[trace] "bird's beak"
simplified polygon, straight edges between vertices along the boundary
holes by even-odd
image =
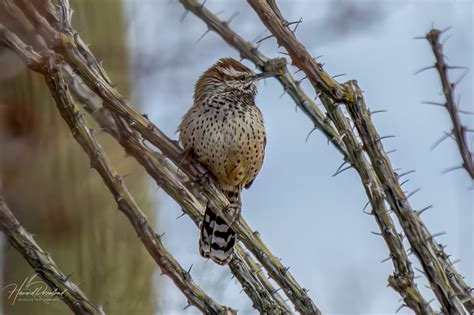
[[[264,79],[270,77],[279,76],[280,74],[276,72],[264,72],[256,74],[255,80],[259,80]]]

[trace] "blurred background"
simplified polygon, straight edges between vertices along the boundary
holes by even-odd
[[[423,189],[411,198],[411,204],[419,209],[433,203],[434,208],[424,214],[423,219],[432,233],[448,232],[438,239],[455,260],[460,259],[456,267],[470,285],[474,284],[474,184],[462,169],[442,175],[443,170],[459,165],[461,160],[454,141],[446,140],[432,152],[429,147],[452,127],[445,109],[421,104],[421,100],[442,101],[441,88],[436,71],[427,71],[415,76],[413,72],[435,61],[430,48],[425,40],[413,40],[434,26],[441,29],[451,26],[445,48],[449,63],[473,68],[473,2],[441,0],[423,1],[327,1],[279,0],[278,4],[288,22],[304,18],[296,34],[314,56],[319,56],[329,74],[347,74],[340,81],[357,79],[365,92],[366,101],[371,110],[389,110],[373,117],[380,134],[398,136],[383,141],[386,150],[397,149],[391,156],[393,165],[403,171],[416,170],[406,185],[406,190]],[[199,314],[194,308],[183,309],[188,303],[170,280],[162,276],[142,247],[124,216],[117,211],[113,200],[60,118],[41,77],[26,70],[20,61],[8,51],[0,49],[0,167],[7,201],[17,217],[43,247],[95,303],[102,304],[108,314]],[[284,92],[278,82],[269,79],[260,83],[257,101],[265,118],[268,140],[264,165],[252,188],[243,194],[243,214],[254,229],[258,230],[269,247],[291,271],[325,314],[394,314],[401,303],[395,291],[387,287],[387,278],[394,271],[390,262],[379,263],[389,255],[383,239],[371,233],[379,230],[373,218],[361,212],[367,200],[356,171],[349,170],[336,177],[331,177],[343,160],[340,155],[317,130],[305,141],[313,125]],[[165,0],[76,0],[71,3],[75,10],[73,23],[123,93],[173,139],[181,117],[191,104],[194,82],[203,71],[221,57],[229,56],[239,59],[239,55],[212,31],[199,41],[207,27],[191,13],[187,14],[178,2]],[[98,132],[99,137],[148,216],[155,220],[157,231],[166,235],[162,240],[184,267],[193,265],[192,274],[197,283],[219,302],[238,309],[242,315],[255,313],[237,281],[231,278],[229,270],[202,259],[197,252],[198,229],[186,216],[176,220],[182,211],[106,134]],[[245,1],[208,1],[205,6],[224,20],[239,12],[230,25],[249,42],[269,34]],[[2,284],[21,281],[33,272],[21,256],[4,241],[1,251]],[[2,314],[63,314],[69,312],[63,304],[18,303],[12,306],[3,293]],[[463,110],[473,110],[473,79],[471,71],[457,88]],[[259,47],[268,57],[282,57],[275,41],[269,38]],[[418,283],[428,301],[433,296],[421,278]],[[315,94],[305,79],[302,84],[310,96]],[[463,115],[465,125],[474,126],[473,118]],[[452,71],[451,78],[454,82],[461,73]],[[406,308],[398,313],[411,314]]]

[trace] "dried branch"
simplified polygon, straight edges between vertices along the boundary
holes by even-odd
[[[186,214],[189,215],[197,227],[202,221],[204,206],[195,196],[199,192],[190,184],[189,179],[179,177],[177,168],[167,162],[165,157],[161,153],[153,151],[146,147],[137,137],[137,135],[132,133],[127,126],[119,121],[120,136],[118,139],[128,154],[132,155],[145,168],[148,173],[157,183],[161,187],[172,197],[176,200]],[[288,308],[286,304],[280,300],[273,299],[270,294],[272,291],[265,287],[254,277],[250,271],[248,261],[243,261],[241,256],[243,251],[240,245],[236,245],[235,251],[236,253],[229,265],[232,272],[242,285],[246,293],[252,301],[255,309],[262,313],[268,312],[273,310],[279,314],[285,314]],[[108,130],[110,125],[100,124]]]
[[[443,250],[439,248],[433,240],[433,238],[407,200],[408,196],[403,191],[398,182],[398,178],[391,166],[390,162],[377,133],[364,102],[361,92],[356,82],[350,82],[356,94],[356,103],[348,104],[348,108],[351,115],[366,149],[375,171],[383,183],[385,190],[386,198],[388,202],[400,221],[411,247],[413,253],[418,257],[432,288],[445,311],[449,313],[464,313],[461,300],[465,297],[465,292],[461,291],[457,292],[453,290],[457,286],[455,281],[451,281],[448,272],[447,267],[452,268],[452,264],[448,261],[444,261],[441,254]],[[463,296],[456,296],[461,293]]]
[[[92,167],[96,169],[113,195],[121,212],[125,214],[132,224],[137,234],[162,271],[171,278],[176,285],[188,299],[188,302],[203,312],[213,314],[232,314],[237,313],[227,307],[218,304],[194,283],[189,272],[182,268],[179,264],[165,248],[161,242],[161,237],[157,235],[133,198],[128,191],[121,176],[111,167],[108,158],[102,148],[95,139],[91,129],[87,125],[81,113],[74,103],[63,77],[61,68],[55,65],[53,60],[49,58],[45,74],[47,83],[52,92],[58,108],[62,116],[67,123],[74,137],[88,155]]]
[[[66,59],[89,87],[103,99],[106,107],[125,121],[125,126],[137,131],[147,140],[157,147],[177,165],[180,161],[181,150],[174,142],[170,140],[153,124],[130,108],[111,84],[104,71],[77,34],[70,26],[70,11],[67,1],[63,1],[61,7],[59,35],[60,43],[56,48]],[[382,220],[386,212],[383,203],[383,196],[390,202],[396,200],[385,197],[388,189],[379,169],[374,167],[377,177],[363,157],[361,146],[342,112],[336,104],[343,102],[348,106],[349,110],[354,103],[357,89],[349,83],[342,85],[333,80],[327,80],[327,74],[310,62],[309,65],[304,63],[298,66],[302,69],[312,72],[312,76],[305,72],[317,91],[321,88],[323,93],[322,100],[337,131],[330,138],[336,146],[356,168],[361,176],[375,214],[381,228],[388,223]],[[319,312],[307,295],[305,290],[301,288],[276,258],[267,249],[256,235],[243,220],[234,225],[242,240],[290,297],[300,312],[307,313],[315,313]],[[413,281],[412,272],[408,261],[397,252],[406,252],[397,246],[401,239],[388,241],[393,238],[389,234],[398,235],[395,230],[388,226],[389,232],[382,233],[387,243],[391,242],[393,248],[389,245],[394,266],[398,260],[393,258],[393,252],[400,257],[402,264],[407,262],[408,270],[401,268],[403,277],[396,273],[394,277],[401,293],[405,302],[412,308],[421,312],[432,313],[431,309],[419,294]],[[199,165],[190,164],[182,165],[183,170],[197,190],[209,200],[211,208],[228,220],[224,211],[228,203],[225,197],[216,188],[212,181],[202,176],[203,172]],[[440,246],[435,243],[420,220],[415,228],[420,228],[429,238],[428,243],[431,248],[438,249],[437,253],[446,270],[452,266]],[[455,276],[450,279],[458,295],[458,289],[469,290],[461,280],[457,279],[459,275],[452,269]],[[18,47],[9,46],[28,62],[34,54],[28,51],[18,51]],[[274,18],[286,30],[289,23]],[[468,306],[470,295],[461,297],[463,302]],[[370,155],[370,151],[365,148],[374,166],[374,154]],[[285,65],[284,59],[279,58],[276,63]],[[323,115],[323,122],[331,126],[328,119]],[[293,97],[305,104],[304,97]],[[297,57],[306,58],[309,54],[305,50],[303,55]],[[349,149],[340,150],[344,145],[352,145]],[[313,118],[315,114],[308,110],[305,112]],[[273,1],[272,13],[277,12]],[[399,215],[403,228],[407,229],[402,220]],[[433,268],[438,272],[444,272],[438,268]],[[395,174],[389,165],[388,170]],[[43,70],[39,64],[37,70]],[[360,126],[356,126],[360,135]],[[430,281],[438,279],[428,277]],[[297,41],[289,35],[290,40]],[[411,294],[403,295],[404,291]],[[374,138],[380,142],[380,137]],[[437,294],[438,287],[434,287]],[[440,286],[444,289],[444,283]],[[365,104],[359,105],[364,108]],[[381,213],[376,214],[380,209]],[[249,1],[255,3],[259,1]],[[448,310],[458,310],[453,308]]]
[[[453,134],[461,156],[463,161],[462,165],[472,179],[474,180],[474,157],[467,144],[467,128],[462,125],[461,119],[459,113],[463,112],[457,108],[460,104],[456,104],[454,97],[454,89],[459,81],[456,83],[451,83],[448,78],[448,71],[451,67],[446,64],[444,56],[443,47],[439,40],[442,32],[436,29],[433,29],[425,35],[431,47],[436,61],[434,66],[438,72],[442,86],[444,96],[446,100],[444,104],[442,104],[448,112],[453,126],[452,134]],[[467,73],[467,69],[465,69],[465,73]]]
[[[238,34],[233,31],[226,22],[221,20],[215,15],[210,12],[206,7],[195,0],[180,0],[180,2],[186,10],[190,11],[202,20],[207,26],[209,30],[213,30],[223,38],[225,42],[238,51],[241,57],[251,61],[262,71],[280,73],[277,79],[281,84],[284,90],[293,100],[300,109],[309,116],[315,126],[319,129],[344,156],[348,154],[343,144],[337,141],[339,135],[337,131],[324,114],[299,86],[299,81],[296,81],[287,68],[285,58],[275,58],[271,59],[263,54],[255,47],[245,40]]]
[[[43,251],[39,245],[34,240],[31,234],[30,235],[15,217],[8,207],[4,199],[0,195],[0,229],[6,236],[10,244],[18,250],[33,269],[48,285],[53,290],[52,292],[63,300],[75,314],[87,315],[92,314],[104,314],[100,306],[93,305],[76,284],[71,281],[58,267],[49,254]]]
[[[199,193],[187,178],[181,179],[179,177],[178,170],[174,165],[166,164],[166,159],[161,153],[153,151],[145,147],[127,127],[123,122],[119,120],[120,137],[119,142],[125,148],[126,152],[135,157],[138,162],[147,170],[148,174],[154,178],[159,186],[163,188],[169,195],[175,199],[182,208],[184,213],[190,216],[197,227],[202,221],[204,208],[202,203],[195,196]],[[255,278],[249,267],[249,261],[242,260],[243,251],[240,245],[237,244],[235,248],[235,254],[228,266],[234,275],[242,285],[244,290],[252,301],[255,309],[262,313],[267,313],[272,311],[278,314],[288,314],[287,310],[288,306],[281,300],[274,299],[271,294],[272,290],[270,290],[261,284],[260,278]]]
[[[331,108],[329,116],[335,123],[336,127],[345,136],[342,140],[348,149],[353,166],[357,171],[360,177],[370,204],[374,217],[390,252],[389,259],[391,259],[395,270],[393,275],[388,278],[389,285],[400,294],[405,304],[418,314],[436,314],[428,303],[422,296],[418,289],[414,279],[414,273],[400,237],[390,216],[385,204],[385,197],[382,184],[369,163],[364,156],[363,146],[352,131],[350,124],[338,107],[334,105],[330,99],[323,94],[321,97],[323,104],[328,104]]]
[[[258,310],[260,314],[291,314],[291,311],[284,301],[280,298],[274,296],[275,290],[271,291],[272,286],[266,287],[261,284],[261,278],[254,270],[249,268],[249,265],[242,255],[244,252],[240,246],[234,253],[234,258],[229,262],[229,266],[238,280],[242,285],[243,289],[251,299],[253,303],[253,307]],[[250,263],[254,263],[252,259],[250,259]],[[253,298],[257,295],[257,299]],[[268,280],[264,283],[267,284]],[[246,275],[243,278],[242,275]]]
[[[262,1],[254,1],[250,0],[249,3],[269,30],[275,37],[278,44],[287,50],[293,64],[304,72],[316,90],[316,92],[320,91],[326,93],[335,103],[344,103],[346,95],[343,87],[322,69],[322,65],[317,62],[307,51],[303,44],[296,39],[293,33],[288,27],[288,21],[279,18],[280,14],[277,15],[274,10],[277,4],[273,2],[271,7],[267,2]]]
[[[278,292],[281,289],[275,289],[268,279],[263,271],[262,272],[261,266],[256,263],[249,254],[240,248],[238,252],[243,258],[249,267],[252,273],[255,274],[259,281],[273,297],[274,299],[280,306],[282,314],[286,313],[291,314],[292,312],[283,298]]]
[[[389,284],[400,293],[407,305],[420,314],[434,314],[429,304],[423,299],[414,282],[414,274],[400,238],[384,204],[383,190],[377,177],[365,159],[360,148],[361,146],[344,116],[339,112],[333,110],[332,115],[339,124],[339,131],[336,131],[325,115],[320,116],[319,112],[305,110],[306,114],[314,121],[321,119],[326,123],[322,126],[329,126],[329,131],[325,133],[344,156],[345,163],[352,161],[349,166],[358,165],[357,169],[361,177],[372,207],[374,215],[389,249],[391,258],[395,269],[394,275],[389,277]],[[206,23],[210,29],[215,30],[230,45],[239,51],[241,56],[251,60],[263,71],[275,71],[275,68],[268,67],[268,58],[262,55],[257,48],[253,47],[232,30],[226,23],[220,20],[203,6],[192,0],[180,0],[184,7],[192,12]],[[290,94],[297,105],[305,104],[308,97],[296,84],[285,66],[284,70],[278,69],[281,73],[286,73],[283,77],[278,78],[286,90],[296,92]],[[347,135],[340,138],[340,134]],[[285,65],[285,61],[279,63]],[[292,87],[298,87],[294,91]],[[324,99],[329,102],[328,98]]]
[[[139,133],[148,141],[159,149],[168,158],[181,168],[191,181],[200,187],[201,192],[209,202],[210,208],[224,218],[228,223],[232,222],[232,217],[224,210],[228,209],[229,203],[227,199],[217,187],[212,179],[205,175],[205,170],[195,163],[183,163],[182,150],[176,142],[169,139],[163,132],[144,116],[141,115],[128,105],[120,94],[110,83],[101,67],[96,71],[89,65],[99,65],[99,64],[70,25],[70,9],[67,1],[60,1],[60,28],[61,38],[59,50],[63,53],[65,59],[88,86],[93,91],[103,99],[105,107],[125,120],[128,126]],[[233,228],[238,234],[240,239],[255,256],[292,301],[298,310],[306,314],[318,314],[319,311],[305,291],[276,257],[272,254],[259,237],[241,217],[238,222],[233,222]]]
[[[17,37],[0,25],[0,42],[4,45],[11,48],[21,56],[31,68],[44,74],[57,105],[58,109],[70,128],[73,135],[88,155],[91,162],[91,167],[95,168],[103,178],[104,182],[114,196],[119,208],[129,219],[146,248],[165,274],[167,274],[187,297],[189,302],[204,312],[215,314],[232,314],[236,312],[216,303],[197,286],[192,279],[190,274],[178,264],[176,260],[168,253],[161,243],[160,236],[156,234],[123,183],[122,177],[111,167],[107,157],[100,145],[96,141],[92,131],[87,125],[82,115],[74,103],[64,79],[61,68],[54,55],[44,59],[21,42]]]
[[[157,263],[162,271],[172,279],[175,284],[183,293],[188,298],[188,302],[203,312],[213,314],[232,314],[237,313],[227,307],[218,304],[194,283],[189,272],[182,268],[179,264],[165,248],[161,242],[161,237],[157,235],[124,184],[122,177],[111,167],[108,158],[100,145],[95,139],[92,131],[87,125],[81,113],[74,103],[63,77],[61,68],[56,65],[54,59],[48,59],[45,76],[58,108],[62,116],[67,123],[74,137],[88,155],[92,167],[96,169],[113,195],[121,212],[125,214],[132,224],[138,236]]]
[[[447,268],[453,266],[447,261],[443,260],[423,223],[412,209],[399,185],[397,177],[384,150],[369,113],[364,104],[362,94],[356,83],[352,80],[342,85],[332,79],[314,59],[305,48],[295,37],[283,21],[279,19],[264,0],[247,0],[273,35],[279,44],[286,48],[294,64],[304,72],[316,90],[323,94],[322,101],[325,106],[337,128],[342,124],[340,120],[342,112],[336,105],[342,103],[346,105],[351,115],[370,161],[373,168],[382,185],[385,194],[385,198],[395,213],[410,243],[412,250],[421,262],[430,284],[441,305],[444,312],[451,313],[464,313],[464,307],[460,300],[470,300],[471,296],[465,296],[465,291],[460,292],[454,291],[458,285],[457,281],[448,277]],[[468,302],[463,304],[468,307]]]
[[[62,66],[67,82],[75,96],[103,129],[108,132],[118,140],[128,153],[135,157],[145,168],[161,187],[177,201],[186,213],[190,215],[197,226],[202,221],[203,205],[193,196],[201,194],[196,189],[193,184],[189,185],[189,179],[178,175],[178,170],[167,162],[165,157],[161,153],[153,151],[145,146],[139,134],[133,132],[122,122],[119,129],[116,122],[107,110],[102,107],[100,98],[90,91],[68,65],[63,64]],[[246,262],[240,258],[243,254],[242,248],[237,245],[236,250],[237,255],[230,267],[235,276],[241,281],[247,294],[248,294],[257,310],[263,313],[274,312],[272,313],[285,314],[290,313],[289,308],[277,292],[262,274],[257,274],[257,279],[252,275],[250,267],[244,265],[251,263],[255,264],[247,254]],[[41,56],[33,50],[29,49],[14,36],[3,43],[8,45],[22,57],[32,69],[44,71],[40,63]],[[94,63],[94,57],[87,59],[95,65],[96,72],[100,67],[100,63]],[[51,14],[53,21],[58,22],[58,16]],[[4,37],[10,37],[12,33],[4,32]],[[266,285],[260,284],[259,280]]]

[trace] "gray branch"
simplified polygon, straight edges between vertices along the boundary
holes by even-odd
[[[443,47],[439,40],[442,32],[436,29],[433,29],[425,35],[432,49],[436,61],[434,66],[436,69],[439,75],[445,100],[444,106],[448,112],[453,126],[452,133],[454,136],[460,154],[463,161],[462,166],[474,181],[474,160],[473,155],[468,146],[467,141],[467,134],[468,128],[461,123],[460,113],[464,113],[458,108],[461,104],[456,104],[454,97],[454,89],[463,77],[463,74],[456,83],[451,83],[448,78],[448,70],[453,68],[446,64],[444,56]],[[465,73],[467,73],[468,69],[464,69]]]
[[[405,194],[398,183],[398,178],[382,145],[381,140],[371,120],[371,116],[365,105],[362,94],[355,81],[351,81],[341,84],[330,77],[297,39],[288,27],[288,23],[279,17],[268,3],[262,0],[248,0],[262,21],[276,38],[278,43],[284,47],[288,52],[292,62],[304,72],[317,92],[321,93],[321,99],[337,128],[341,127],[340,134],[346,135],[343,140],[347,139],[348,131],[344,133],[343,120],[347,120],[342,114],[338,104],[345,104],[357,129],[358,134],[365,146],[352,148],[356,150],[364,150],[370,159],[371,165],[379,180],[386,200],[397,216],[410,244],[413,252],[419,260],[434,292],[442,307],[443,312],[450,313],[465,313],[464,307],[471,311],[469,302],[472,298],[471,292],[466,297],[467,288],[458,291],[460,284],[456,277],[449,277],[448,268],[454,269],[451,263],[444,259],[445,255],[443,250],[434,242],[432,237],[409,203]]]

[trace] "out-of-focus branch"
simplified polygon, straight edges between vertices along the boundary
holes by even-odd
[[[72,134],[87,154],[91,162],[91,167],[96,169],[113,195],[121,211],[127,216],[144,245],[160,267],[163,273],[167,274],[188,299],[189,303],[206,313],[215,314],[235,314],[232,309],[218,304],[195,284],[189,272],[182,268],[176,260],[166,250],[160,240],[160,236],[155,233],[148,221],[128,191],[121,176],[112,168],[104,151],[95,139],[93,132],[87,125],[82,115],[74,103],[63,76],[62,69],[56,55],[42,57],[24,44],[13,34],[0,25],[0,43],[11,48],[21,56],[31,68],[44,74],[57,105],[58,109],[71,130]]]
[[[87,125],[81,113],[75,104],[64,80],[61,67],[56,65],[54,58],[47,58],[46,63],[46,81],[52,93],[59,111],[71,130],[73,136],[87,154],[91,163],[91,167],[96,169],[113,195],[120,211],[124,213],[132,224],[137,234],[150,254],[161,268],[162,272],[169,276],[187,298],[189,303],[197,307],[200,311],[211,314],[235,314],[236,312],[227,307],[218,304],[199,287],[193,280],[189,272],[182,268],[179,264],[165,248],[161,242],[161,237],[157,235],[124,184],[122,177],[111,167],[109,160],[99,143],[95,139],[93,132]]]
[[[439,40],[442,32],[436,29],[433,29],[425,35],[431,47],[436,61],[434,66],[438,72],[442,86],[443,92],[445,99],[444,106],[448,112],[453,126],[452,133],[456,142],[458,149],[463,161],[462,166],[474,181],[474,160],[472,152],[471,152],[467,143],[467,128],[463,125],[459,114],[460,112],[458,108],[459,104],[456,105],[454,98],[454,89],[459,82],[455,83],[451,83],[448,78],[448,71],[451,67],[446,64],[444,56],[443,47]]]
[[[278,284],[286,288],[285,292],[295,292],[294,296],[298,299],[304,299],[306,294],[291,276],[285,267],[281,263],[269,250],[241,217],[240,222],[234,222],[233,228],[239,233],[239,237],[246,246],[262,263],[270,274]],[[221,210],[227,208],[228,204],[227,200],[212,182],[208,184],[207,179],[201,180],[201,171],[197,169],[193,165],[182,163],[181,167],[186,170],[186,174],[199,188],[200,194],[204,193],[210,204],[213,209],[225,217],[226,215]],[[181,162],[182,150],[174,142],[169,139],[150,122],[150,126],[153,126],[152,131],[146,127],[143,130],[143,126],[136,129],[139,131],[145,131],[150,135],[154,135],[150,138],[142,134],[145,138],[159,148],[164,154],[167,157],[177,164]],[[110,98],[111,94],[104,93],[100,96],[107,102],[120,100],[120,106],[129,106],[120,99]],[[183,198],[182,190],[177,190],[177,194],[171,195],[179,204]],[[129,125],[134,126],[135,120],[132,115],[129,119],[125,119]],[[166,183],[157,180],[158,185],[164,188]],[[90,89],[94,87],[93,82],[96,81],[92,80],[88,82]],[[302,296],[301,294],[297,295],[298,290],[305,294]],[[303,300],[303,303],[309,304],[308,300]],[[152,169],[146,169],[150,173]],[[108,108],[113,111],[113,108]],[[148,158],[144,155],[143,158]]]
[[[372,213],[375,217],[381,231],[381,235],[384,239],[389,249],[391,258],[395,269],[394,275],[389,277],[389,285],[401,294],[406,304],[419,314],[434,314],[433,310],[419,292],[414,281],[413,271],[399,235],[385,207],[383,190],[377,177],[363,155],[361,148],[362,144],[358,140],[347,120],[336,106],[331,105],[329,115],[338,126],[338,130],[334,129],[333,125],[328,118],[319,111],[304,110],[313,121],[317,121],[321,118],[325,123],[322,127],[328,126],[328,132],[324,134],[330,139],[344,156],[344,160],[351,166],[355,166],[361,177],[372,208]],[[209,29],[215,30],[228,44],[237,49],[242,57],[251,60],[263,71],[277,71],[285,75],[278,78],[286,90],[290,94],[297,105],[307,104],[308,97],[299,87],[289,73],[286,67],[286,62],[278,61],[284,68],[271,67],[273,60],[281,60],[282,58],[270,60],[261,54],[257,48],[252,46],[230,28],[227,23],[219,19],[195,0],[180,0],[184,7],[192,12],[206,23]],[[310,109],[317,105],[310,101]],[[324,98],[324,101],[332,103],[329,98]],[[342,137],[338,134],[345,135]]]
[[[61,65],[65,79],[75,96],[94,119],[98,122],[102,129],[108,132],[117,139],[127,152],[136,158],[138,162],[144,166],[147,171],[166,192],[172,196],[197,225],[202,221],[203,205],[193,196],[202,194],[193,183],[184,174],[178,174],[178,170],[160,153],[152,150],[145,146],[139,133],[134,132],[120,119],[116,121],[102,105],[102,100],[85,85],[80,76],[76,75],[69,65],[63,63]],[[237,254],[230,265],[231,270],[243,286],[245,291],[253,302],[255,308],[262,313],[270,313],[286,314],[291,312],[286,304],[262,273],[254,274],[254,270],[245,264],[255,264],[250,257],[242,261],[243,251],[239,244],[236,248]],[[42,72],[46,72],[41,61],[42,57],[31,48],[29,48],[9,32],[4,30],[2,37],[6,39],[3,44],[10,46],[32,69]],[[102,78],[105,72],[95,60],[89,50],[86,58],[90,64],[94,65],[93,69]],[[50,19],[53,24],[58,23],[59,16],[53,12]],[[45,19],[38,19],[37,23],[45,23]],[[69,17],[67,11],[62,12]],[[43,31],[50,27],[42,27]],[[37,13],[29,15],[35,17]],[[22,9],[31,9],[29,6]],[[52,36],[45,33],[44,36]],[[57,32],[56,38],[60,37]],[[79,36],[75,38],[80,41]]]
[[[113,113],[118,115],[134,130],[138,132],[148,141],[159,149],[168,158],[181,168],[190,179],[199,186],[209,203],[210,208],[224,218],[228,223],[232,222],[232,217],[224,210],[229,209],[229,203],[227,199],[217,187],[212,179],[206,176],[204,169],[195,163],[183,162],[183,151],[176,142],[171,140],[145,116],[141,115],[128,105],[118,91],[111,85],[102,68],[96,71],[90,66],[99,64],[70,25],[70,9],[67,0],[62,0],[60,4],[60,45],[59,49],[66,60],[87,85],[93,91],[103,99],[105,107]],[[295,305],[297,310],[306,314],[319,314],[319,311],[307,293],[296,281],[286,267],[270,251],[261,240],[259,235],[251,229],[244,219],[240,217],[240,220],[233,223],[233,228],[238,234],[240,239],[262,264],[269,274],[285,292]]]
[[[76,284],[69,280],[59,268],[48,253],[44,252],[38,244],[34,240],[31,234],[26,231],[10,210],[2,196],[0,196],[0,229],[6,236],[10,244],[18,250],[33,269],[48,285],[54,291],[50,292],[63,300],[75,314],[87,315],[92,314],[104,314],[100,306],[93,305]]]
[[[369,157],[372,166],[383,187],[385,198],[395,213],[410,243],[412,252],[417,256],[421,263],[432,288],[442,307],[443,312],[450,313],[465,313],[461,299],[466,300],[465,292],[455,292],[456,285],[450,284],[457,279],[450,278],[447,272],[447,266],[453,267],[449,262],[445,263],[433,242],[433,238],[410,205],[398,182],[398,177],[394,171],[381,143],[381,139],[376,130],[371,120],[370,114],[365,106],[361,92],[355,81],[350,81],[344,84],[339,84],[328,75],[296,38],[285,21],[281,20],[264,0],[248,0],[262,21],[276,38],[278,43],[287,49],[293,63],[305,73],[315,89],[322,94],[321,99],[332,119],[338,129],[338,122],[335,121],[342,112],[336,105],[342,103],[347,106],[364,146],[363,148]],[[343,137],[348,135],[340,130]],[[441,248],[441,253],[445,254]],[[468,306],[465,301],[464,306]]]
[[[145,146],[138,134],[132,132],[124,123],[119,129],[108,111],[99,104],[103,101],[88,89],[79,77],[73,75],[71,67],[66,67],[70,79],[69,83],[76,97],[80,99],[85,108],[104,130],[108,132],[118,140],[128,154],[132,155],[147,171],[150,176],[155,179],[156,183],[178,202],[184,212],[190,216],[197,226],[202,222],[203,206],[194,196],[202,194],[188,177],[179,174],[179,170],[167,161],[164,155]],[[232,272],[241,283],[245,291],[252,301],[255,308],[262,313],[269,312],[284,314],[291,312],[287,304],[269,282],[262,272],[257,273],[257,279],[252,275],[255,271],[256,264],[250,256],[244,252],[241,246],[236,245],[236,254],[229,266]],[[244,256],[246,261],[241,261]]]
[[[213,30],[223,38],[225,42],[238,51],[241,57],[252,61],[261,71],[270,72],[275,72],[281,74],[275,78],[281,83],[284,90],[291,97],[298,107],[302,109],[312,121],[315,127],[319,129],[343,155],[348,156],[344,144],[338,141],[339,135],[337,131],[326,116],[317,106],[310,97],[309,98],[300,87],[299,82],[294,79],[287,67],[285,58],[275,58],[271,59],[261,53],[257,48],[253,46],[232,30],[227,22],[221,20],[215,15],[210,12],[206,7],[195,0],[180,0],[180,2],[186,10],[190,11],[202,20],[207,26],[209,30]]]

